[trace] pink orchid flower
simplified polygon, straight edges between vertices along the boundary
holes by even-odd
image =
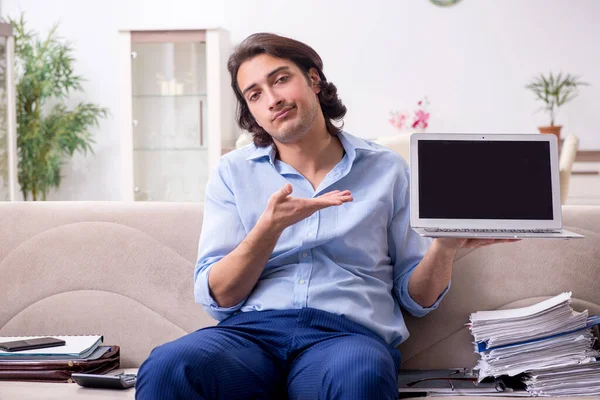
[[[406,115],[399,113],[394,113],[392,117],[388,120],[390,124],[399,129],[401,129],[404,127],[406,120]]]
[[[413,120],[412,128],[427,128],[428,124],[428,121],[430,114],[422,110],[417,110],[415,113],[414,122]]]

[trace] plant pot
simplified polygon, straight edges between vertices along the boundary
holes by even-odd
[[[560,144],[560,135],[562,127],[563,126],[546,126],[544,127],[538,127],[539,130],[541,134],[553,134],[557,136],[558,143]]]

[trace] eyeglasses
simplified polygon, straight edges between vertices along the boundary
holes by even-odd
[[[406,383],[406,386],[411,388],[420,383],[430,381],[447,382],[449,386],[448,386],[453,392],[456,388],[452,381],[472,382],[474,386],[470,386],[467,388],[462,387],[458,389],[473,389],[486,387],[489,388],[493,387],[496,391],[501,392],[506,391],[506,386],[504,382],[500,379],[495,379],[494,382],[486,383],[480,386],[477,382],[478,378],[474,376],[473,377],[469,376],[455,377],[449,376],[447,377],[436,377],[424,378]],[[451,375],[464,374],[464,371],[456,370]]]

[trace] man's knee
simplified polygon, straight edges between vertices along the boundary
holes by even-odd
[[[280,381],[280,373],[273,361],[257,346],[216,329],[210,329],[197,332],[155,348],[139,369],[137,385],[144,393],[168,387],[171,392],[184,393],[180,398],[195,398],[201,396],[208,398],[240,398],[247,394],[256,394],[252,398],[266,398],[271,386]]]
[[[188,345],[180,339],[159,346],[152,350],[149,356],[139,368],[137,384],[142,386],[147,378],[158,382],[176,379],[187,378],[186,373],[193,369],[196,373],[200,372],[200,376],[207,376],[210,369],[211,359],[217,355],[209,349],[201,349],[192,347]]]
[[[395,367],[393,359],[388,351],[371,349],[367,350],[359,348],[349,348],[334,357],[329,365],[330,371],[335,374],[348,374],[358,376],[378,375],[395,374]]]
[[[340,393],[355,395],[359,398],[387,398],[386,393],[397,396],[397,378],[396,367],[392,355],[383,345],[372,347],[350,347],[346,350],[335,355],[328,364],[323,376],[323,390],[326,398],[337,398],[335,394]]]
[[[180,344],[178,341],[173,341],[159,346],[153,349],[144,364],[149,364],[155,367],[168,367],[175,364],[180,365],[181,363],[185,363],[188,358],[195,358],[196,363],[200,361],[204,352],[198,352],[197,356],[201,356],[199,360],[195,356],[196,351]]]
[[[202,393],[207,392],[215,379],[211,365],[218,357],[217,352],[199,345],[194,346],[192,341],[184,337],[169,343],[164,344],[153,349],[149,356],[141,365],[137,375],[136,390],[136,398],[147,399],[187,398],[191,399],[202,398]]]

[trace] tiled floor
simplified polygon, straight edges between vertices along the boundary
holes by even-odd
[[[600,167],[600,162],[576,162],[573,167],[572,171],[597,171],[599,174],[593,175],[585,175],[573,174],[570,181],[568,196],[566,204],[580,205],[585,204],[591,204],[600,205]]]

